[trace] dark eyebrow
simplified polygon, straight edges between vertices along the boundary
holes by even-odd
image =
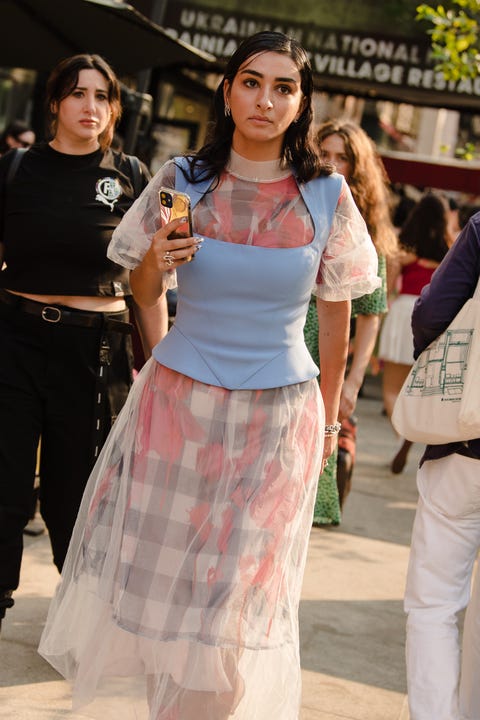
[[[85,86],[76,85],[73,89],[74,90],[79,90],[86,91],[88,88]],[[101,92],[108,93],[108,91],[103,89],[104,88],[95,88],[96,93],[97,92]]]
[[[254,70],[253,70],[246,68],[245,69],[240,71],[240,74],[248,73],[257,77],[262,78],[263,74]],[[295,79],[286,77],[285,78],[279,77],[275,78],[276,83],[277,82],[282,82],[291,83],[297,85],[298,83]]]

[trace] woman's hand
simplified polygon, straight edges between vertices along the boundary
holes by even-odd
[[[174,232],[185,221],[184,217],[172,221],[156,232],[153,237],[151,244],[142,261],[130,274],[130,282],[135,302],[141,308],[150,308],[158,304],[159,300],[165,292],[166,284],[164,280],[166,271],[175,269],[192,258],[201,246],[203,239],[194,237],[180,238],[169,240],[167,236]]]
[[[337,434],[330,436],[325,436],[324,440],[324,444],[322,464],[321,471],[323,472],[328,459],[334,451],[336,447],[338,439],[338,435]]]
[[[186,218],[178,218],[168,223],[154,234],[151,245],[145,256],[144,261],[150,268],[154,268],[162,273],[174,269],[185,262],[189,262],[202,245],[203,239],[194,237],[184,237],[172,239],[168,239],[168,236],[176,231],[180,226],[186,222]]]

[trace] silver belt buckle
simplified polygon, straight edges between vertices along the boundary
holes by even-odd
[[[51,306],[46,306],[42,309],[41,316],[44,321],[52,323],[56,323],[60,321],[62,314],[61,310],[59,308]],[[48,314],[52,312],[56,314],[52,317]]]

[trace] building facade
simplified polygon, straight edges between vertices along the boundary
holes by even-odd
[[[346,116],[361,124],[386,157],[400,153],[444,163],[453,162],[468,144],[480,155],[480,78],[448,82],[435,70],[430,57],[430,46],[425,27],[415,20],[417,0],[335,0],[234,0],[129,0],[138,10],[165,29],[172,36],[214,55],[218,62],[205,68],[159,67],[140,73],[134,82],[135,93],[128,99],[137,118],[133,131],[128,108],[120,130],[126,137],[128,151],[136,150],[148,161],[154,171],[163,161],[177,152],[196,147],[205,137],[210,116],[212,93],[220,78],[224,63],[244,38],[261,29],[279,30],[297,38],[309,52],[315,77],[315,122],[336,116]],[[30,72],[13,90],[11,72],[0,86],[0,129],[11,109],[11,97],[17,98],[17,105],[24,116],[32,111],[25,89],[32,80]]]
[[[454,166],[450,190],[459,182],[461,190],[472,192],[471,173],[456,174],[455,169],[465,147],[474,147],[480,156],[480,78],[447,82],[441,73],[436,72],[430,56],[430,43],[425,26],[415,21],[417,0],[365,0],[361,4],[356,0],[301,0],[222,0],[134,0],[136,6],[175,37],[216,56],[220,67],[246,36],[263,29],[279,30],[296,37],[309,52],[315,76],[315,118],[317,122],[332,116],[346,116],[360,123],[374,140],[385,157],[399,153],[438,162],[443,183],[448,184],[448,172],[442,173],[442,167]],[[173,83],[159,77],[150,89],[154,96],[162,99],[157,105],[164,115],[185,123],[185,129],[176,128],[176,138],[179,143],[202,139],[208,113],[192,76],[186,84],[178,74]],[[389,167],[394,174],[399,166],[396,157]],[[156,113],[156,125],[160,136],[162,120]],[[204,86],[213,87],[215,79],[208,76]]]

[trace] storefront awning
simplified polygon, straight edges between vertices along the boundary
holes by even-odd
[[[0,67],[16,67],[49,72],[62,58],[79,53],[99,53],[111,64],[117,73],[134,73],[150,67],[167,67],[175,65],[205,67],[214,59],[211,55],[169,35],[164,29],[153,23],[129,4],[120,0],[0,0],[0,16],[2,23],[2,38],[0,42]]]
[[[386,151],[381,150],[381,156],[389,178],[392,183],[408,184],[420,188],[432,188],[451,191],[461,192],[466,194],[480,197],[480,163],[449,159],[433,159],[428,156],[421,156],[405,153]]]

